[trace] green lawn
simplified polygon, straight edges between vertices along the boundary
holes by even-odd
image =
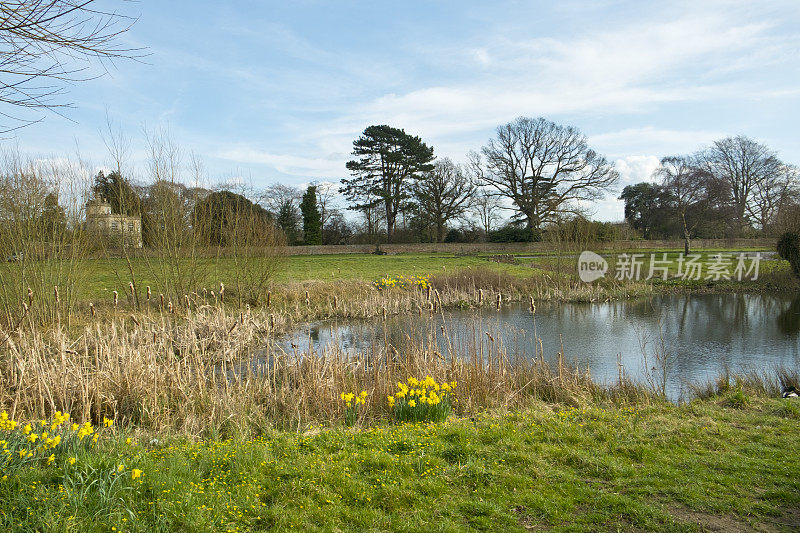
[[[485,257],[471,256],[457,256],[450,254],[403,254],[382,256],[370,254],[342,254],[332,255],[289,256],[283,259],[274,281],[276,283],[316,280],[322,281],[357,280],[372,281],[386,275],[425,275],[455,271],[461,269],[476,267],[505,271],[521,277],[531,276],[536,272],[528,266],[500,264],[487,261]],[[93,300],[110,298],[111,293],[116,289],[122,296],[126,293],[130,279],[128,264],[125,259],[96,259],[82,261],[79,267],[83,299]],[[231,285],[235,276],[236,263],[230,258],[202,260],[199,269],[205,273],[208,288],[214,288],[219,281]],[[151,259],[133,259],[131,262],[140,290],[149,285],[158,293],[157,262]],[[184,265],[189,268],[188,260]]]
[[[279,284],[284,282],[354,280],[372,281],[386,275],[425,275],[450,273],[469,268],[480,268],[506,272],[520,278],[531,277],[545,269],[574,276],[577,272],[577,255],[573,252],[559,256],[526,256],[518,258],[515,265],[488,261],[486,256],[467,255],[463,256],[444,253],[380,255],[366,254],[350,254],[289,256],[283,259],[274,281]],[[122,295],[127,292],[130,276],[128,263],[123,259],[95,259],[81,261],[78,267],[82,300],[107,300],[115,289]],[[208,289],[222,282],[231,285],[236,275],[236,263],[232,258],[203,259],[194,270],[203,272]],[[148,285],[159,293],[158,261],[154,259],[132,259],[131,266],[141,291]],[[661,259],[661,251],[637,250],[630,253],[643,254],[641,269],[642,277],[649,275],[650,253],[656,253],[657,259]],[[761,273],[767,273],[784,265],[779,261],[761,261]],[[671,276],[678,272],[677,252],[670,252],[667,256]],[[715,252],[701,251],[704,276]],[[613,273],[620,252],[604,254]],[[736,266],[737,256],[732,254],[731,272]],[[190,268],[191,264],[186,260],[182,268]]]
[[[0,525],[6,530],[57,531],[245,531],[277,529],[336,531],[435,531],[551,529],[565,531],[627,530],[690,531],[713,526],[732,531],[754,526],[780,531],[796,530],[800,503],[800,449],[797,445],[798,400],[740,398],[735,400],[718,398],[683,406],[556,408],[541,406],[517,413],[450,420],[442,424],[384,425],[357,430],[339,427],[308,430],[305,434],[281,433],[250,440],[163,444],[143,442],[126,445],[122,435],[101,440],[97,448],[76,453],[76,465],[67,464],[69,455],[58,455],[52,465],[24,469],[0,480]],[[134,481],[129,474],[136,467],[145,475]],[[113,474],[120,463],[125,469],[118,477]]]

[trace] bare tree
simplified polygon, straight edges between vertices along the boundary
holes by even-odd
[[[98,77],[88,71],[95,60],[105,67],[107,62],[120,58],[132,58],[140,55],[141,50],[126,47],[120,41],[120,36],[130,29],[135,19],[114,11],[105,11],[97,7],[95,0],[19,0],[0,2],[0,71],[3,75],[0,84],[0,103],[27,109],[53,109],[70,105],[59,101],[64,91],[64,84]],[[19,127],[35,121],[4,113],[0,114],[10,120],[20,122]],[[14,128],[7,126],[6,132]]]
[[[414,195],[419,208],[420,216],[435,228],[436,241],[441,243],[444,239],[444,231],[448,222],[461,217],[467,210],[474,195],[476,187],[469,175],[458,165],[447,158],[436,161],[433,169],[416,182],[414,188]]]
[[[472,209],[479,219],[482,227],[487,236],[498,221],[502,219],[500,212],[502,208],[499,198],[494,194],[484,189],[479,189],[474,197],[472,204]]]
[[[582,201],[601,198],[606,191],[614,186],[618,179],[618,174],[606,159],[589,148],[585,136],[575,127],[559,125],[540,117],[536,119],[521,117],[514,121],[497,128],[496,136],[483,147],[480,154],[471,154],[472,166],[483,183],[495,188],[499,194],[511,200],[531,231],[539,230],[542,224],[553,220],[557,214],[576,212],[577,205]]]
[[[295,209],[298,207],[303,194],[301,190],[295,187],[277,183],[267,187],[258,195],[258,203],[275,215],[280,212],[282,206],[288,204],[292,205]]]
[[[689,156],[670,156],[662,158],[660,165],[653,173],[653,177],[659,180],[662,187],[669,195],[680,217],[684,236],[685,254],[690,254],[690,241],[692,233],[699,220],[696,218],[687,222],[687,213],[689,209],[696,205],[705,197],[709,175],[698,165],[697,160]]]
[[[321,218],[322,227],[324,228],[329,219],[337,210],[333,207],[333,203],[338,192],[338,185],[330,182],[313,182],[310,184],[316,186],[317,203]]]
[[[776,153],[764,145],[744,136],[736,136],[716,141],[710,148],[702,152],[698,156],[707,172],[725,183],[729,190],[733,211],[735,230],[737,234],[741,235],[754,224],[763,224],[772,209],[772,201],[766,202],[758,198],[766,196],[773,198],[779,191],[774,187],[785,173],[786,166],[778,158]]]
[[[778,172],[757,183],[753,199],[753,214],[756,222],[763,232],[769,233],[776,221],[782,209],[793,203],[797,197],[800,178],[800,170],[794,166],[782,164]]]

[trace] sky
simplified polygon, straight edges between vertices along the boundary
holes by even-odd
[[[214,1],[126,2],[98,0],[99,4],[139,18],[123,39],[126,46],[143,49],[146,55],[137,61],[117,60],[101,77],[68,85],[64,99],[74,106],[5,136],[0,142],[41,158],[79,155],[99,168],[110,161],[102,133],[109,123],[131,140],[130,167],[141,180],[146,176],[147,132],[164,131],[187,153],[194,152],[203,160],[207,183],[243,182],[258,189],[274,183],[295,185],[343,179],[353,140],[370,124],[389,124],[419,136],[434,149],[437,156],[463,163],[469,150],[480,150],[498,126],[521,116],[539,117],[579,128],[587,137],[589,146],[614,162],[621,178],[617,189],[590,207],[593,219],[617,221],[623,218],[623,203],[616,199],[623,186],[647,180],[662,156],[692,152],[725,136],[743,134],[769,145],[786,162],[800,165],[800,0],[586,1],[363,1]]]

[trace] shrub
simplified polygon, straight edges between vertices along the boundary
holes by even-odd
[[[779,238],[777,245],[777,251],[781,258],[787,260],[790,264],[795,276],[800,277],[800,234],[793,232],[786,232]]]
[[[532,230],[516,224],[508,224],[499,229],[490,232],[487,239],[491,242],[537,242],[541,240],[541,233],[537,230]]]

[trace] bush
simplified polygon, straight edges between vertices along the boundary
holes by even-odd
[[[454,228],[449,230],[445,237],[444,242],[449,243],[470,243],[479,242],[482,237],[481,231],[474,228],[460,228],[458,229]]]
[[[499,229],[490,232],[487,239],[491,242],[537,242],[541,240],[541,233],[537,230],[532,230],[525,227],[514,224],[508,224]]]
[[[786,232],[779,238],[777,245],[777,251],[781,258],[787,260],[790,264],[795,276],[800,277],[800,235],[795,232]]]

